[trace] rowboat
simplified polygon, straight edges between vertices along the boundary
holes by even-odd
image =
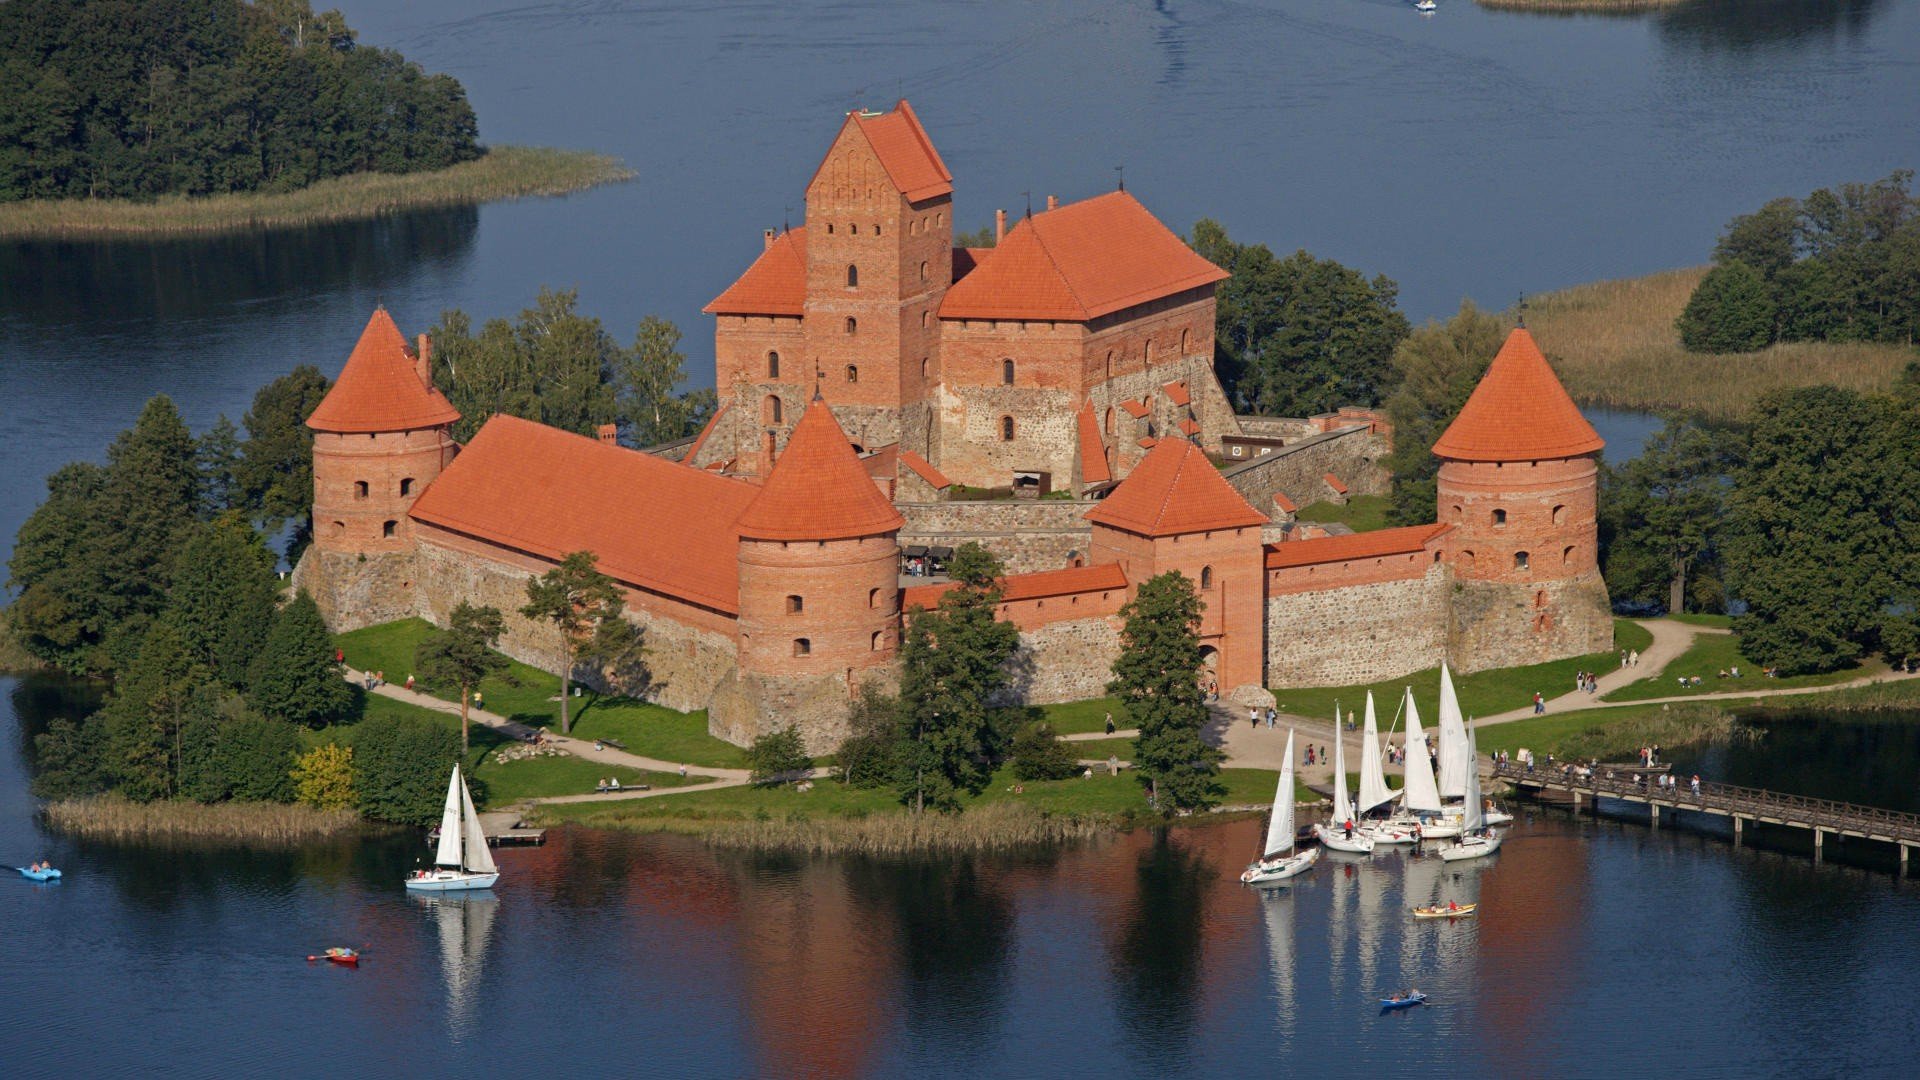
[[[1477,908],[1477,903],[1454,906],[1450,908],[1443,905],[1436,905],[1428,907],[1414,907],[1413,912],[1414,919],[1432,919],[1465,917],[1473,915]]]
[[[32,869],[21,867],[15,867],[20,874],[32,880],[44,882],[59,879],[63,876],[60,870],[52,868],[38,869]]]
[[[1379,1002],[1383,1011],[1402,1009],[1422,1004],[1427,1000],[1427,996],[1423,993],[1416,991],[1405,997],[1382,998]]]
[[[332,947],[317,956],[310,956],[306,958],[310,961],[324,959],[332,963],[348,966],[357,966],[361,956],[356,950],[346,947]]]

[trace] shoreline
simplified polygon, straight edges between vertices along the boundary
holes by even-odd
[[[50,800],[40,811],[51,830],[77,839],[115,843],[182,844],[290,850],[318,841],[328,841],[373,828],[352,810],[324,811],[297,804],[242,802],[203,804],[182,800],[136,803],[111,795]]]
[[[595,152],[536,147],[502,146],[489,148],[481,158],[436,171],[404,174],[363,173],[323,180],[295,191],[272,193],[251,192],[199,197],[168,197],[149,202],[122,200],[34,200],[0,204],[0,242],[42,240],[152,239],[287,229],[376,218],[407,211],[471,205],[529,197],[562,195],[633,178],[635,174],[615,157]]]

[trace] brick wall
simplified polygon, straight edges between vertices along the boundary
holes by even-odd
[[[1496,463],[1443,462],[1438,479],[1439,519],[1455,525],[1446,545],[1457,577],[1522,585],[1545,580],[1568,580],[1597,572],[1597,462],[1590,457],[1549,461]]]
[[[1571,579],[1528,584],[1459,580],[1452,591],[1447,646],[1450,661],[1460,673],[1533,664],[1610,650],[1613,646],[1613,625],[1607,589],[1597,570]],[[1567,687],[1541,687],[1549,695]]]
[[[1374,495],[1387,493],[1391,477],[1380,463],[1391,449],[1386,439],[1360,426],[1310,437],[1243,464],[1228,467],[1222,474],[1253,506],[1271,515],[1275,506],[1272,495],[1281,490],[1300,508],[1324,499],[1332,494],[1323,477],[1330,472],[1346,484],[1350,495]]]
[[[1086,501],[1045,500],[1007,500],[992,502],[900,503],[897,508],[907,520],[899,535],[900,544],[957,547],[966,542],[978,542],[1001,559],[1007,573],[1023,573],[1067,567],[1070,554],[1088,555],[1091,526],[1083,517],[1097,503]]]
[[[1423,572],[1389,580],[1349,578],[1356,583],[1274,594],[1266,602],[1267,684],[1276,687],[1339,686],[1390,679],[1438,665],[1447,641],[1448,579],[1444,567],[1428,562]]]
[[[329,552],[404,552],[409,545],[411,526],[406,512],[422,491],[452,459],[456,450],[446,427],[395,433],[351,434],[315,432],[313,449],[315,546]]]

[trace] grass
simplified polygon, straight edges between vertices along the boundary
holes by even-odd
[[[1573,688],[1575,672],[1583,670],[1604,672],[1618,665],[1618,649],[1646,649],[1651,643],[1651,633],[1632,621],[1616,618],[1613,651],[1522,667],[1504,668],[1453,677],[1462,708],[1469,717],[1491,715],[1528,705],[1535,690],[1550,698]],[[1373,691],[1382,732],[1389,728],[1399,710],[1402,690],[1411,684],[1425,726],[1438,721],[1438,668],[1433,668],[1402,677],[1359,686],[1323,688],[1273,689],[1284,712],[1331,720],[1336,700],[1342,710],[1363,708],[1366,691]]]
[[[1503,749],[1511,754],[1525,747],[1533,751],[1543,762],[1548,753],[1561,760],[1574,759],[1628,760],[1641,745],[1673,747],[1727,738],[1738,729],[1729,702],[1699,702],[1668,706],[1652,705],[1582,710],[1555,715],[1545,715],[1476,729],[1476,741],[1483,754]]]
[[[108,199],[34,200],[0,204],[0,241],[216,233],[304,227],[323,223],[373,218],[404,210],[475,204],[503,199],[564,194],[634,176],[618,159],[598,153],[534,147],[494,147],[478,159],[442,170],[407,174],[364,173],[325,180],[292,192],[231,194],[202,197],[169,197],[151,201]]]
[[[1920,710],[1920,680],[1902,680],[1787,697],[1754,699],[1740,704],[1743,713],[1758,710],[1777,711],[1794,711],[1812,709],[1846,712],[1907,711]]]
[[[745,750],[709,734],[707,712],[680,713],[657,705],[625,699],[595,699],[576,717],[573,734],[578,738],[618,740],[631,753],[665,761],[715,768],[747,768]]]
[[[1343,505],[1326,502],[1317,502],[1297,511],[1297,519],[1308,522],[1345,524],[1358,533],[1386,528],[1390,500],[1384,495],[1354,495]]]
[[[1096,740],[1073,741],[1066,744],[1077,759],[1104,761],[1111,756],[1123,762],[1129,762],[1134,754],[1134,742],[1133,738],[1116,737]]]
[[[474,773],[485,784],[489,806],[500,806],[530,798],[594,792],[600,780],[617,776],[623,787],[630,788],[646,785],[657,789],[682,786],[701,778],[682,778],[676,773],[661,773],[605,764],[569,755],[564,757],[544,756],[504,762],[497,760],[497,749],[489,752]]]
[[[1714,614],[1696,613],[1682,613],[1680,614],[1671,614],[1665,617],[1679,623],[1696,626],[1724,629],[1730,629],[1733,621],[1731,616]]]
[[[1644,410],[1684,409],[1723,419],[1739,416],[1761,395],[1777,388],[1829,384],[1863,392],[1885,391],[1917,354],[1909,347],[1869,343],[1793,343],[1776,345],[1754,353],[1727,355],[1694,354],[1682,350],[1674,323],[1707,267],[1664,271],[1639,278],[1597,282],[1527,298],[1526,321],[1572,396],[1581,403]]]
[[[111,795],[49,802],[44,811],[49,825],[61,832],[93,840],[153,842],[210,841],[260,847],[286,847],[342,835],[358,828],[361,819],[352,810],[324,811],[301,805],[255,802],[204,804],[187,801],[164,801],[141,804]]]
[[[1660,672],[1604,695],[1607,701],[1629,701],[1749,690],[1756,691],[1831,685],[1852,680],[1870,672],[1858,665],[1828,673],[1767,679],[1761,673],[1761,667],[1741,653],[1739,636],[1732,634],[1703,634],[1696,636],[1691,647]],[[1696,686],[1680,686],[1676,680],[1687,676],[1698,676],[1702,681]],[[1720,678],[1718,673],[1738,668],[1740,678]]]
[[[1131,719],[1123,703],[1117,698],[1108,697],[1039,706],[1056,734],[1085,734],[1105,731],[1105,716],[1111,711],[1117,730],[1131,728]]]

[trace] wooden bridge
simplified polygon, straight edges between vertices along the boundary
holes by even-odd
[[[1583,803],[1603,798],[1647,806],[1651,826],[1658,829],[1663,808],[1730,818],[1734,845],[1740,846],[1747,822],[1810,830],[1814,858],[1820,861],[1826,834],[1891,844],[1896,846],[1900,875],[1907,874],[1910,848],[1920,845],[1920,815],[1719,783],[1701,782],[1697,794],[1685,780],[1665,789],[1658,784],[1657,774],[1629,767],[1599,765],[1590,769],[1559,764],[1531,769],[1518,762],[1493,766],[1493,776],[1511,784],[1519,791],[1536,795],[1552,792],[1569,798],[1576,813]]]

